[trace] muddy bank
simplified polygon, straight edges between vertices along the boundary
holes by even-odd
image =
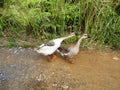
[[[74,58],[73,57],[74,63],[75,64],[70,64],[66,62],[59,55],[56,59],[52,60],[49,64],[45,59],[46,58],[42,56],[35,52],[30,48],[26,49],[20,47],[18,48],[14,48],[8,49],[4,48],[0,48],[0,90],[120,90],[120,51],[112,51],[110,50],[106,51],[86,50],[81,50],[79,54]]]

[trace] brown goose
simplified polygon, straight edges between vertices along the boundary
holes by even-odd
[[[90,38],[90,36],[86,34],[84,34],[77,42],[75,45],[71,46],[66,48],[67,47],[62,47],[62,46],[57,49],[57,52],[61,54],[61,56],[65,58],[65,59],[71,63],[73,62],[69,59],[71,58],[78,54],[80,45],[83,39],[88,38]]]

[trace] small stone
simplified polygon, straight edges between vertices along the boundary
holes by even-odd
[[[19,49],[22,49],[22,47],[19,47]]]
[[[37,81],[41,81],[41,76],[37,76],[36,79]]]
[[[62,88],[65,90],[69,88],[70,87],[66,85],[62,85]]]
[[[55,74],[53,71],[52,74]]]
[[[17,52],[17,50],[15,50],[14,53],[15,55]]]
[[[54,87],[58,85],[56,84],[51,85],[54,86]]]
[[[25,79],[28,79],[29,77],[28,73],[27,75],[26,73]]]
[[[15,64],[11,64],[11,65],[9,66],[13,68],[17,66]]]
[[[11,56],[10,55],[6,57],[8,58],[7,59]]]
[[[114,55],[113,60],[117,60],[116,61],[120,60],[116,55],[115,57]]]

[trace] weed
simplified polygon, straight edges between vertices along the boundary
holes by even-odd
[[[41,38],[40,40],[36,39],[36,43],[37,42],[41,40],[51,39],[63,36],[72,31],[72,30],[77,31],[83,33],[87,33],[91,35],[92,37],[91,41],[93,41],[99,45],[100,44],[104,44],[112,46],[116,46],[120,47],[120,25],[119,6],[120,6],[119,1],[112,1],[108,2],[97,0],[46,0],[6,0],[2,9],[2,12],[0,12],[0,35],[6,38],[16,37],[20,38],[24,35],[29,36],[27,37],[32,36],[32,38],[37,38],[37,37]],[[74,38],[66,40],[66,42],[72,42],[78,40]],[[15,46],[17,45],[10,42],[10,46]],[[86,42],[85,40],[86,46],[89,41],[90,40],[86,40]]]

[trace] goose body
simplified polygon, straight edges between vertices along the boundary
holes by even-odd
[[[71,58],[76,55],[77,55],[78,51],[79,53],[79,48],[78,48],[74,46],[68,47],[69,48],[65,47],[62,46],[58,48],[57,53],[58,51],[61,55],[62,56],[65,58]]]
[[[45,56],[50,55],[54,53],[58,47],[60,47],[61,44],[64,39],[60,39],[62,38],[58,39],[55,39],[48,42],[39,46],[36,50],[38,53],[45,55]]]
[[[71,37],[75,36],[75,33],[73,33],[68,36],[55,39],[48,41],[48,42],[41,45],[37,48],[35,48],[35,51],[45,56],[51,56],[47,58],[50,59],[48,61],[53,58],[51,57],[54,53],[60,46],[63,40],[64,40]]]
[[[76,44],[66,48],[67,47],[62,47],[62,46],[57,49],[57,52],[61,54],[61,56],[62,56],[66,59],[71,58],[78,54],[79,52],[79,48],[81,43],[83,39],[91,37],[89,35],[85,34],[77,41],[77,43]]]

